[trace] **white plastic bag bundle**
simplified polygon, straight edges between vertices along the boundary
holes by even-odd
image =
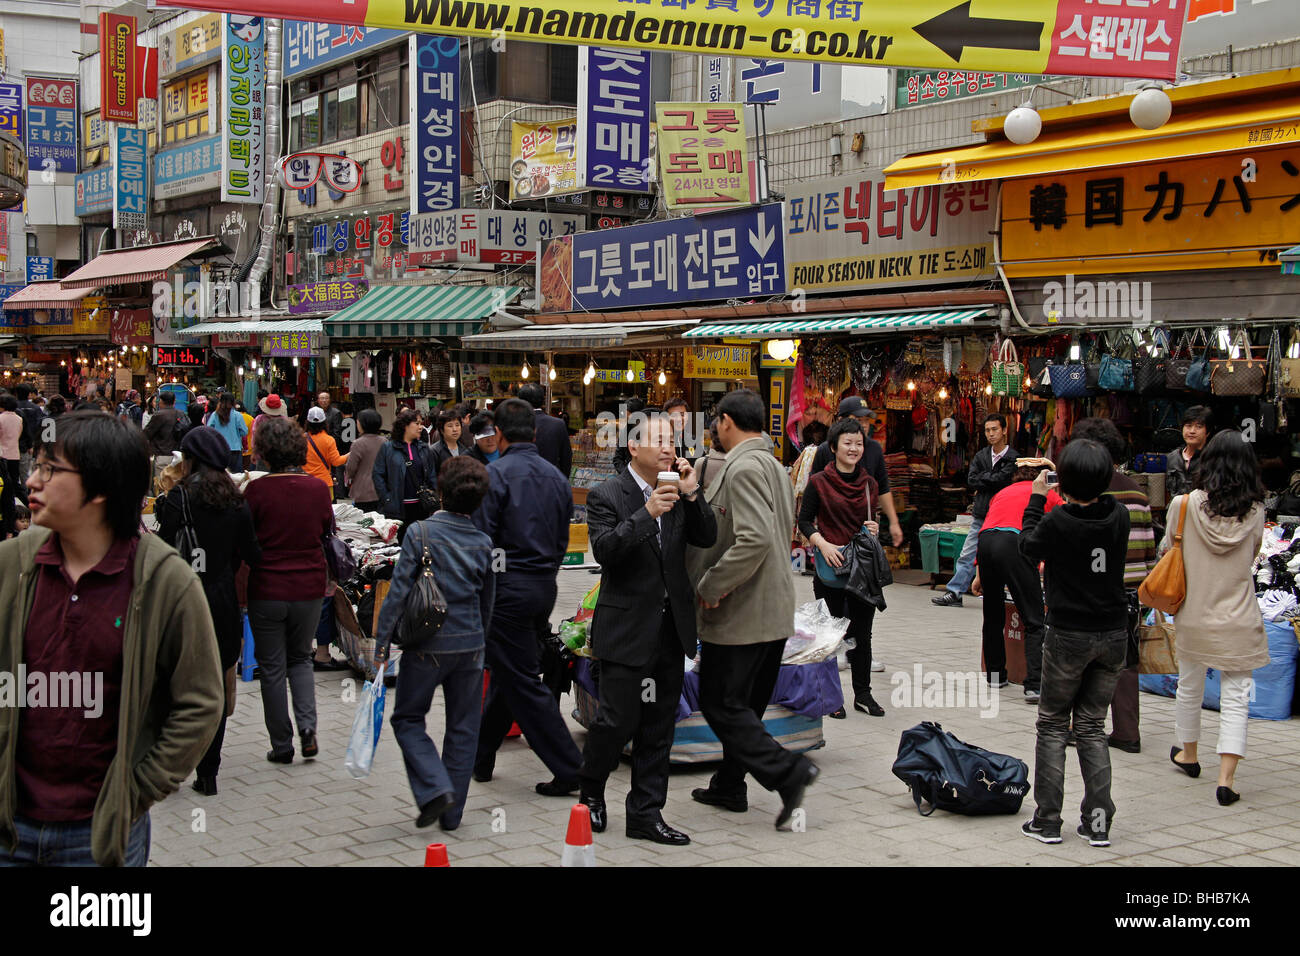
[[[381,663],[374,680],[365,683],[352,728],[350,740],[345,757],[345,768],[354,779],[369,776],[375,751],[382,727],[386,693],[384,678],[386,666]]]
[[[847,618],[838,618],[832,615],[824,600],[819,600],[796,607],[794,618],[794,633],[786,642],[782,660],[782,664],[804,664],[821,662],[855,646],[853,639],[845,640],[845,635],[850,623]]]

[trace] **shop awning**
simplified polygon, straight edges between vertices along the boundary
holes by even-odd
[[[166,278],[167,272],[179,262],[206,248],[216,245],[218,240],[212,237],[199,238],[104,252],[62,280],[64,287],[88,289],[107,285],[156,280]]]
[[[1300,275],[1300,244],[1283,252],[1280,257],[1282,273],[1286,275]]]
[[[973,325],[977,318],[990,315],[993,306],[959,310],[868,315],[857,315],[749,323],[718,323],[702,324],[684,333],[685,338],[747,337],[752,338],[794,338],[812,334],[839,333],[860,333],[895,330],[920,330]]]
[[[579,349],[616,347],[624,345],[630,337],[649,334],[658,335],[672,334],[674,330],[693,326],[695,321],[665,320],[633,323],[604,323],[536,326],[508,331],[462,336],[461,343],[465,347],[516,349],[531,351],[572,348]]]
[[[325,320],[325,332],[333,338],[387,339],[430,338],[440,336],[461,336],[479,331],[486,317],[503,308],[522,291],[519,287],[495,286],[372,286],[360,300]]]
[[[1180,103],[1170,90],[1175,105],[1171,119],[1156,131],[1140,130],[1126,116],[1090,123],[1076,123],[1055,133],[1048,127],[1034,142],[1020,146],[1003,138],[971,147],[927,152],[906,157],[885,168],[885,189],[893,189],[1052,174],[1215,154],[1277,144],[1282,128],[1293,129],[1300,111],[1300,94],[1286,91],[1266,101],[1253,100],[1241,106],[1196,107]],[[1267,129],[1268,140],[1260,135]]]
[[[279,333],[300,332],[323,333],[323,320],[319,318],[294,318],[296,319],[222,321],[204,322],[185,328],[176,330],[177,334],[194,336],[205,335],[224,335],[238,333]]]
[[[16,310],[25,309],[47,309],[72,308],[84,298],[94,292],[98,286],[70,288],[65,287],[58,279],[32,283],[10,296],[3,303],[3,308]]]

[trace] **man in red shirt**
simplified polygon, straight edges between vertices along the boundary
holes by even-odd
[[[0,546],[0,605],[11,610],[0,622],[0,739],[13,742],[0,750],[0,865],[146,865],[149,851],[149,807],[176,789],[194,769],[216,731],[223,708],[223,683],[213,625],[199,577],[171,547],[154,535],[139,536],[140,506],[152,476],[144,434],[111,416],[86,411],[58,418],[55,441],[40,450],[27,483],[33,528]]]

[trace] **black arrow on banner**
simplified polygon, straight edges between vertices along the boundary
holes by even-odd
[[[971,0],[914,27],[916,33],[951,57],[955,62],[959,62],[965,47],[973,47],[992,49],[1038,51],[1044,23],[1034,21],[1004,20],[973,17],[970,12]]]

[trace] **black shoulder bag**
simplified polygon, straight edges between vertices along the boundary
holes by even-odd
[[[183,482],[178,485],[182,519],[181,524],[172,543],[183,560],[193,565],[194,558],[200,547],[197,534],[189,504],[188,495]]]
[[[399,646],[418,645],[436,637],[445,621],[447,613],[447,602],[434,577],[432,559],[427,540],[421,531],[421,566],[411,590],[406,599],[400,626],[392,641]]]

